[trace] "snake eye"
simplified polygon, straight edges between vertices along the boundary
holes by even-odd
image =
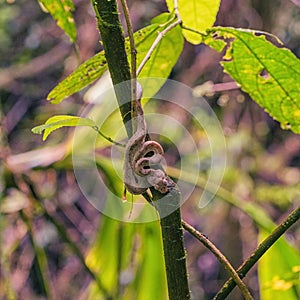
[[[155,152],[152,150],[148,152],[147,152],[144,157],[150,157],[154,156]]]

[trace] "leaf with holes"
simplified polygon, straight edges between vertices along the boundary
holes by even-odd
[[[300,60],[288,49],[282,47],[279,40],[275,37],[265,33],[249,30],[219,27],[208,30],[208,35],[204,38],[204,42],[219,52],[222,47],[216,41],[225,43],[223,49],[226,49],[222,63],[224,69],[241,87],[246,92],[276,120],[280,122],[283,129],[290,129],[296,133],[300,133]],[[278,47],[266,39],[266,36],[271,39],[279,45]]]
[[[53,19],[57,22],[57,24],[69,37],[73,44],[76,40],[76,28],[72,12],[75,8],[73,3],[72,0],[39,0],[39,1],[44,9],[52,15]]]
[[[211,27],[214,23],[218,12],[221,0],[188,0],[190,1],[182,0],[178,0],[178,10],[184,26],[201,32],[205,32],[207,28]],[[183,34],[189,43],[198,44],[202,42],[202,36],[189,30],[184,30]],[[166,0],[168,8],[171,13],[174,9],[174,0]]]
[[[86,126],[94,128],[97,125],[90,119],[73,116],[65,115],[58,115],[50,118],[46,121],[44,125],[37,126],[32,129],[32,132],[36,134],[41,134],[44,130],[43,140],[46,140],[50,133],[54,132],[53,131],[62,127]]]

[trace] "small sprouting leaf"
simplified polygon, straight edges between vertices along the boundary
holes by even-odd
[[[207,28],[212,26],[216,19],[217,13],[218,13],[221,0],[188,0],[190,1],[182,0],[178,0],[178,10],[182,20],[184,26],[201,32],[205,32]],[[184,30],[183,34],[189,43],[198,44],[202,41],[202,36],[198,34],[188,30]],[[173,13],[174,7],[174,0],[166,0],[168,7],[169,11]]]
[[[279,48],[267,40],[265,36],[260,32],[248,30],[230,28],[216,27],[208,30],[208,39],[204,38],[204,42],[218,51],[221,49],[213,40],[217,41],[221,39],[227,42],[226,50],[222,64],[225,70],[241,87],[246,92],[276,120],[280,122],[283,129],[290,129],[296,133],[300,133],[300,61],[289,49],[281,47]],[[274,37],[276,40],[277,44],[279,40]]]
[[[69,37],[73,44],[76,40],[76,28],[72,12],[75,8],[73,3],[72,0],[39,0],[43,7],[45,7],[47,11],[51,14],[53,18],[57,23],[57,24]]]
[[[49,100],[54,104],[58,104],[67,97],[79,91],[96,80],[104,73],[107,68],[107,63],[105,58],[104,51],[101,51],[91,58],[79,66],[75,71],[62,81],[51,91],[47,97],[47,100]]]
[[[53,131],[62,127],[86,126],[93,127],[97,126],[94,121],[90,120],[92,119],[78,117],[74,116],[64,115],[59,115],[49,118],[44,124],[33,128],[32,132],[36,134],[42,134],[43,130],[44,131],[43,140],[46,140],[50,133],[54,132]]]

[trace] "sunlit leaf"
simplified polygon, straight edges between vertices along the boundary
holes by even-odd
[[[47,97],[47,100],[50,100],[53,104],[57,104],[67,97],[79,91],[96,80],[104,73],[107,68],[106,60],[103,51],[100,52],[79,66],[75,71],[62,81],[51,91]]]
[[[86,261],[88,265],[101,279],[103,285],[110,295],[114,295],[118,289],[121,293],[115,298],[124,300],[139,299],[147,300],[154,299],[166,299],[166,282],[159,224],[154,222],[136,225],[132,223],[121,223],[109,218],[104,217],[97,237],[94,244],[87,255]],[[103,299],[103,293],[94,282],[88,287],[88,299]],[[117,285],[123,282],[122,289]]]
[[[63,115],[58,115],[50,118],[46,121],[44,125],[37,126],[32,129],[32,132],[36,134],[41,134],[44,130],[43,140],[46,140],[50,133],[54,132],[53,131],[62,127],[66,127],[83,126],[95,127],[97,125],[90,119],[73,116]]]
[[[107,69],[107,64],[105,56],[104,51],[101,51],[91,58],[85,62],[80,65],[75,71],[62,81],[51,91],[47,97],[47,100],[50,100],[52,104],[57,104],[66,98],[72,95],[92,83],[103,75],[103,74]],[[135,33],[135,39],[138,52],[139,50],[139,44],[150,35],[155,35],[158,25],[151,25],[147,27],[140,30]],[[128,38],[126,40],[126,51],[129,55],[130,50]]]
[[[109,292],[113,294],[117,287],[118,281],[118,261],[119,255],[126,255],[126,259],[130,254],[127,252],[123,251],[119,254],[119,247],[123,247],[125,245],[119,245],[119,239],[123,238],[119,235],[123,235],[125,229],[132,232],[132,224],[127,224],[124,225],[110,218],[102,217],[102,224],[98,231],[98,235],[86,258],[87,265],[97,274],[99,274],[103,287]],[[103,299],[103,291],[94,283],[90,285],[88,293],[89,294],[88,299]],[[124,243],[131,243],[132,238],[128,238]]]
[[[76,40],[76,28],[72,12],[75,8],[73,3],[72,0],[39,0],[43,7],[51,14],[53,18],[57,23],[58,26],[69,36],[70,40],[74,43]]]
[[[219,8],[221,0],[188,0],[190,1],[182,0],[178,0],[178,9],[184,26],[204,33],[206,29],[214,24]],[[199,44],[202,40],[201,35],[192,32],[184,29],[183,34],[188,41],[194,44]],[[174,0],[166,0],[168,8],[171,13],[174,9]]]
[[[174,28],[165,34],[151,55],[149,59],[139,75],[139,78],[150,78],[143,85],[144,93],[148,95],[154,95],[161,87],[164,82],[165,81],[151,80],[151,78],[163,78],[167,79],[176,63],[182,51],[184,41],[181,28],[179,25]],[[153,44],[159,33],[163,31],[168,25],[167,21],[173,17],[169,14],[165,13],[152,20],[152,22],[158,22],[158,24],[150,25],[149,27],[154,29],[147,36],[137,44],[137,66],[141,63],[144,58]],[[159,24],[165,24],[160,26]],[[147,88],[149,91],[146,92]]]
[[[258,271],[260,287],[260,300],[266,300],[270,299],[279,300],[283,299],[288,300],[296,300],[300,298],[300,290],[299,273],[295,269],[300,266],[300,257],[299,252],[288,244],[284,239],[279,239],[258,262]],[[261,240],[267,237],[269,233],[262,230],[260,232],[260,240]]]
[[[160,228],[158,223],[148,223],[143,226],[144,231],[142,232],[143,236],[143,249],[141,249],[143,252],[143,259],[137,274],[136,275],[135,281],[131,288],[136,292],[136,297],[133,299],[153,300],[151,299],[167,299],[167,290],[166,275],[164,267],[164,263],[161,237]],[[134,298],[127,297],[128,300],[132,299]]]
[[[276,120],[280,122],[283,129],[290,129],[296,133],[300,133],[300,61],[290,50],[282,47],[277,47],[266,39],[265,35],[255,31],[229,28],[216,27],[209,30],[209,37],[205,42],[211,47],[216,48],[212,40],[223,39],[227,41],[227,47],[222,64],[225,70],[241,87],[246,92]],[[271,37],[278,42],[276,38]],[[220,50],[219,46],[216,50]]]
[[[52,103],[57,104],[61,102],[62,100],[79,91],[90,84],[103,75],[103,74],[107,69],[107,64],[104,52],[103,50],[82,64],[71,74],[61,82],[51,91],[47,97]],[[167,33],[158,45],[138,77],[151,77],[168,78],[183,48],[183,40],[180,26],[178,26]],[[168,25],[166,24],[162,26],[157,23],[156,24],[152,24],[136,32],[134,35],[137,52],[137,65],[139,65],[147,53],[160,32]],[[149,87],[153,96],[162,85],[157,85],[157,80],[154,86]],[[130,59],[130,48],[128,38],[126,38],[126,43],[125,45],[128,56]],[[164,18],[158,18],[157,21],[163,22],[171,16],[168,14],[164,14]],[[145,85],[144,89],[148,88]],[[148,83],[150,86],[150,81]]]

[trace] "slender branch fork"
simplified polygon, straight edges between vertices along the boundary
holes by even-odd
[[[174,0],[174,9],[177,20],[173,23],[172,23],[162,31],[158,33],[158,35],[157,37],[151,46],[149,50],[139,66],[137,70],[137,75],[139,75],[145,65],[150,58],[155,49],[164,36],[166,34],[171,30],[178,25],[182,23],[182,22],[178,9],[178,0]]]
[[[243,263],[237,270],[240,278],[244,278],[247,273],[256,263],[264,254],[283,234],[294,224],[300,219],[300,205],[288,215],[288,217],[279,224],[266,239],[262,241],[256,249]],[[214,298],[216,300],[222,300],[226,298],[233,289],[235,287],[235,283],[231,277],[223,286],[223,287]]]
[[[277,240],[294,224],[300,219],[300,205],[288,215],[288,217],[279,224],[266,239],[262,241],[259,245],[247,259],[243,263],[236,271],[234,269],[226,258],[216,247],[209,239],[186,222],[182,220],[182,224],[185,229],[196,238],[216,256],[217,258],[231,274],[232,276],[223,286],[222,288],[217,294],[214,299],[217,300],[222,300],[226,298],[236,285],[238,285],[244,295],[245,299],[252,299],[251,295],[248,295],[248,291],[241,279],[241,278],[245,277],[248,272],[256,263]],[[251,298],[246,298],[250,296]]]
[[[155,49],[166,33],[167,34],[171,30],[178,25],[182,23],[182,21],[178,9],[178,0],[174,0],[174,9],[177,20],[162,31],[158,33],[157,37],[151,46],[149,50],[139,66],[137,70],[136,65],[136,56],[137,52],[135,46],[133,31],[130,19],[129,10],[127,5],[126,0],[121,0],[121,3],[125,18],[126,24],[128,31],[128,35],[130,43],[131,57],[131,76],[132,82],[131,86],[132,98],[132,109],[131,114],[132,120],[135,116],[136,118],[135,113],[136,109],[135,109],[136,89],[136,79],[144,67],[147,62],[150,58]]]
[[[128,35],[130,43],[131,57],[131,76],[133,80],[136,80],[136,78],[140,73],[151,56],[153,52],[160,42],[164,36],[166,34],[171,30],[178,25],[182,23],[182,22],[178,9],[178,0],[174,0],[174,10],[177,20],[173,23],[172,23],[162,31],[158,33],[157,37],[151,46],[149,50],[139,66],[137,70],[136,67],[136,56],[137,52],[135,46],[133,31],[130,19],[129,10],[127,5],[126,0],[121,0],[121,3],[125,18],[126,24],[128,31]],[[135,94],[132,95],[135,96]]]
[[[243,294],[245,299],[248,300],[252,300],[253,298],[250,293],[248,289],[237,273],[233,267],[227,259],[215,245],[204,235],[189,224],[183,220],[182,219],[182,224],[183,228],[187,231],[202,243],[209,251],[215,255],[215,256],[220,262],[228,271],[231,275],[234,281],[238,286]]]

